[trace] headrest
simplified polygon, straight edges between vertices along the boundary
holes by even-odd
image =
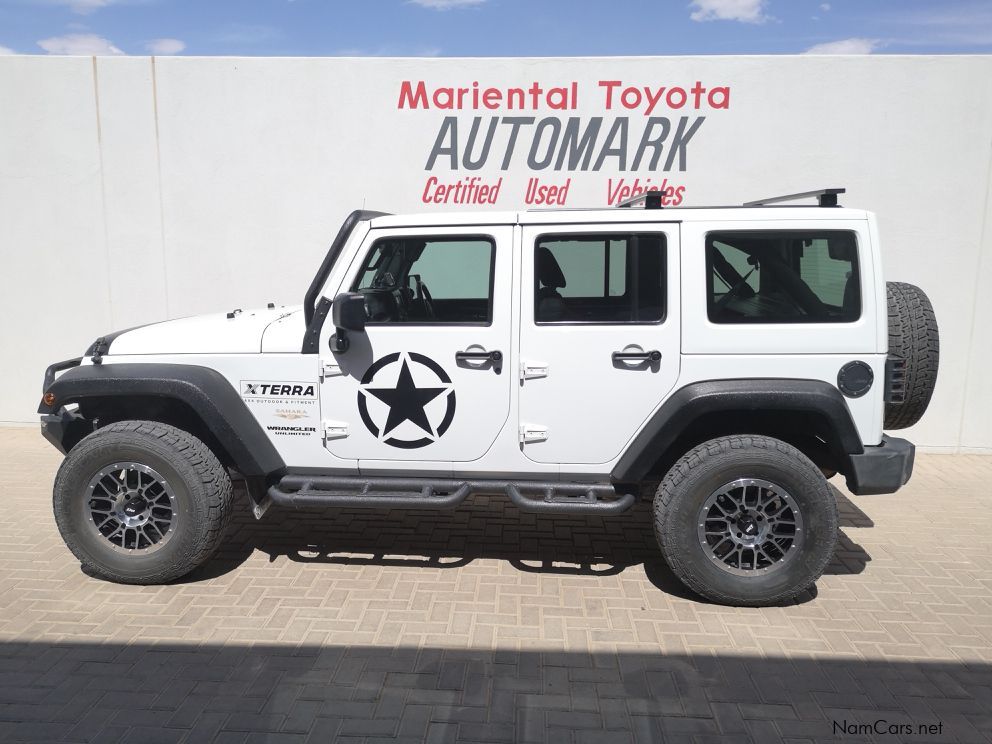
[[[841,234],[831,238],[828,243],[828,254],[831,260],[842,261],[853,263],[856,259],[856,245],[852,235],[845,234]]]
[[[547,288],[556,289],[562,288],[566,286],[566,280],[559,264],[551,251],[546,246],[540,246],[537,251],[537,273],[540,284]]]

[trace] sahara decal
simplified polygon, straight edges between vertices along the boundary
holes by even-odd
[[[366,370],[357,393],[359,413],[365,426],[377,439],[390,446],[403,449],[414,449],[426,446],[438,440],[449,428],[454,417],[456,405],[455,391],[449,376],[439,364],[425,355],[413,352],[395,352],[378,359]]]
[[[277,409],[273,415],[279,418],[291,421],[309,417],[309,412],[303,410],[283,409]]]

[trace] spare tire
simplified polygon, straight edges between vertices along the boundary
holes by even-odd
[[[897,429],[909,427],[918,422],[927,409],[935,387],[939,361],[939,338],[937,322],[931,302],[921,289],[908,283],[887,282],[888,324],[889,329],[887,383],[884,423],[884,429]]]

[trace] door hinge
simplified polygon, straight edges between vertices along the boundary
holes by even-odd
[[[331,377],[340,376],[344,374],[339,364],[333,360],[322,360],[320,371],[320,379],[322,383],[326,378]]]
[[[549,437],[549,433],[547,427],[530,424],[522,424],[519,429],[519,439],[521,443],[534,443],[546,441]]]
[[[522,360],[520,367],[520,379],[523,380],[547,377],[549,373],[549,365],[545,362]]]
[[[335,421],[322,421],[323,433],[325,443],[330,440],[345,438],[349,435],[349,427],[347,422]]]

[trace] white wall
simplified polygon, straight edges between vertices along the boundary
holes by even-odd
[[[633,153],[645,118],[643,111],[605,110],[598,80],[653,86],[730,86],[730,108],[670,111],[662,104],[653,116],[707,118],[688,145],[685,171],[620,173],[611,161],[600,172],[529,171],[523,134],[510,170],[501,172],[502,149],[479,171],[434,169],[443,181],[476,174],[489,181],[505,176],[497,208],[521,208],[526,181],[533,174],[553,182],[573,177],[567,206],[605,205],[608,178],[645,176],[686,185],[686,204],[725,203],[825,186],[847,186],[845,204],[874,210],[880,219],[887,278],[916,282],[928,291],[937,309],[943,339],[940,381],[930,411],[911,436],[921,446],[992,450],[992,388],[985,379],[992,362],[992,84],[992,57],[879,57],[731,57],[582,59],[308,59],[0,57],[0,353],[4,369],[0,421],[33,421],[45,365],[78,354],[101,333],[154,320],[273,301],[297,304],[343,216],[360,206],[396,212],[450,208],[422,204],[425,164],[444,116],[457,113],[464,141],[473,116],[605,117],[604,132],[616,116],[629,116]],[[407,79],[437,86],[521,87],[578,84],[580,95],[575,111],[397,110],[401,82]]]

